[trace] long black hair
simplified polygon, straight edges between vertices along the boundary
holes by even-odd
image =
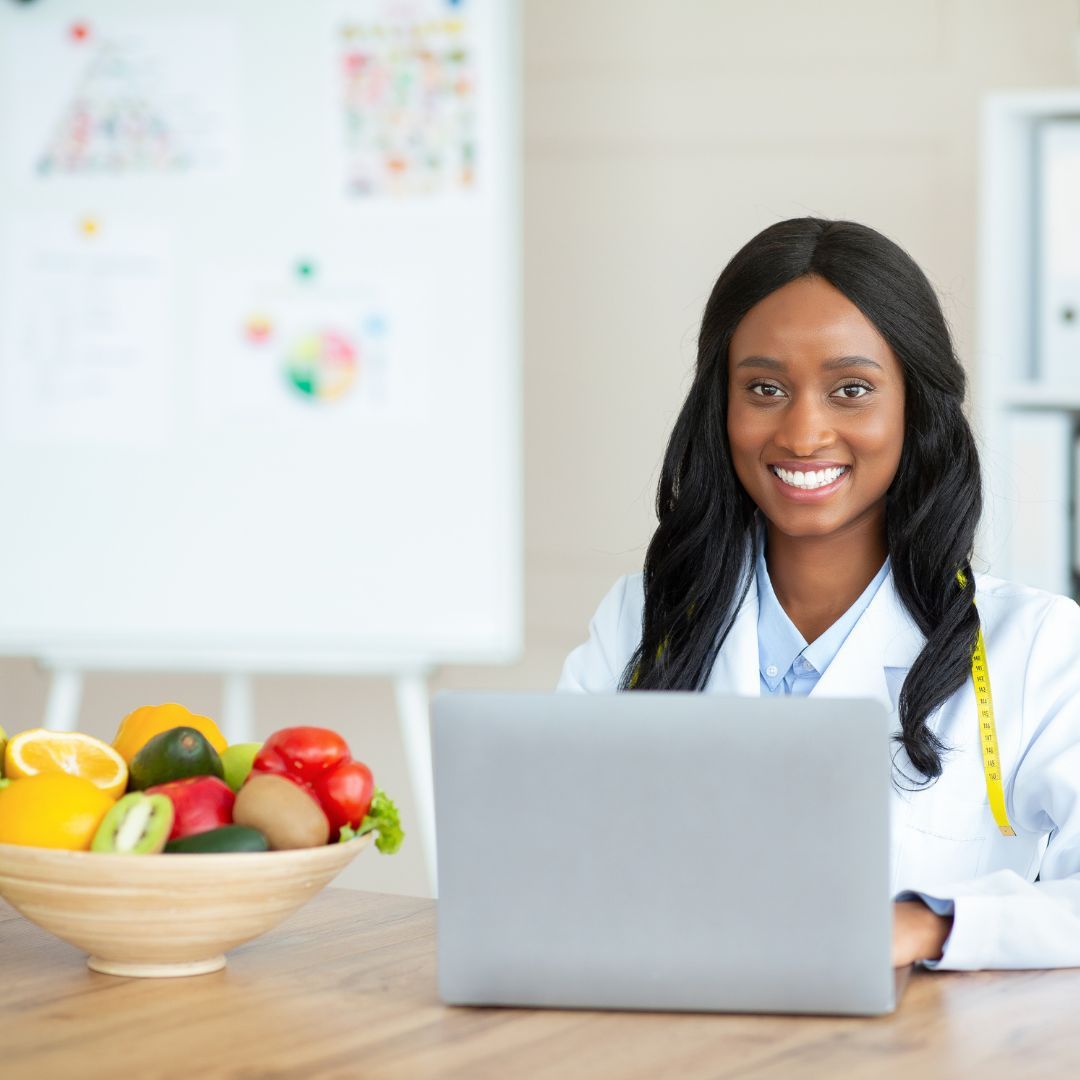
[[[899,467],[886,495],[887,543],[896,593],[927,640],[905,679],[898,703],[902,734],[893,737],[928,784],[942,773],[941,753],[951,750],[928,727],[927,718],[967,681],[980,626],[970,559],[983,500],[977,447],[962,408],[967,381],[934,289],[913,259],[895,243],[870,227],[850,221],[804,217],[782,221],[763,230],[740,249],[722,271],[707,302],[700,329],[695,376],[668,442],[656,498],[658,525],[647,549],[643,571],[644,605],[641,642],[620,677],[620,690],[702,690],[752,581],[755,506],[734,472],[727,431],[729,345],[739,321],[761,299],[795,279],[814,274],[838,289],[872,322],[901,363],[905,384],[905,432]]]

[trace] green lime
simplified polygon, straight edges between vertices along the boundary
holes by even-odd
[[[224,771],[224,780],[234,792],[238,791],[250,773],[254,759],[261,747],[261,743],[230,744],[220,756]]]

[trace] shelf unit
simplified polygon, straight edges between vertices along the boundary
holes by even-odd
[[[1058,593],[1077,596],[1076,439],[1080,417],[1080,350],[1075,381],[1049,381],[1039,378],[1037,344],[1039,182],[1037,131],[1044,120],[1070,119],[1080,123],[1080,89],[995,93],[983,100],[978,221],[977,395],[973,419],[983,463],[985,511],[976,542],[975,568]]]

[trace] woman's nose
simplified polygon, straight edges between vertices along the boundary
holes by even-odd
[[[810,456],[817,451],[834,443],[835,435],[827,405],[816,399],[814,395],[799,395],[781,414],[780,424],[774,436],[777,446],[790,452],[793,457]]]

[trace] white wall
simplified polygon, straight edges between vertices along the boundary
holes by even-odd
[[[1071,0],[671,0],[525,0],[525,195],[526,655],[512,669],[460,668],[439,672],[433,687],[549,689],[567,652],[582,639],[596,603],[618,574],[638,570],[655,521],[652,508],[665,440],[689,382],[701,310],[716,277],[734,251],[765,225],[805,213],[859,220],[889,235],[912,253],[939,290],[965,363],[973,356],[978,108],[981,95],[994,89],[1077,86],[1077,7]],[[376,680],[259,678],[255,686],[260,737],[286,724],[317,723],[341,729],[410,818],[412,810],[390,685]],[[143,703],[177,700],[214,716],[220,709],[220,685],[210,677],[91,676],[81,729],[110,738],[122,714]],[[365,852],[337,883],[382,891],[425,894],[421,852],[409,844],[394,858]],[[10,732],[41,721],[46,681],[31,661],[1,661],[0,721]]]

